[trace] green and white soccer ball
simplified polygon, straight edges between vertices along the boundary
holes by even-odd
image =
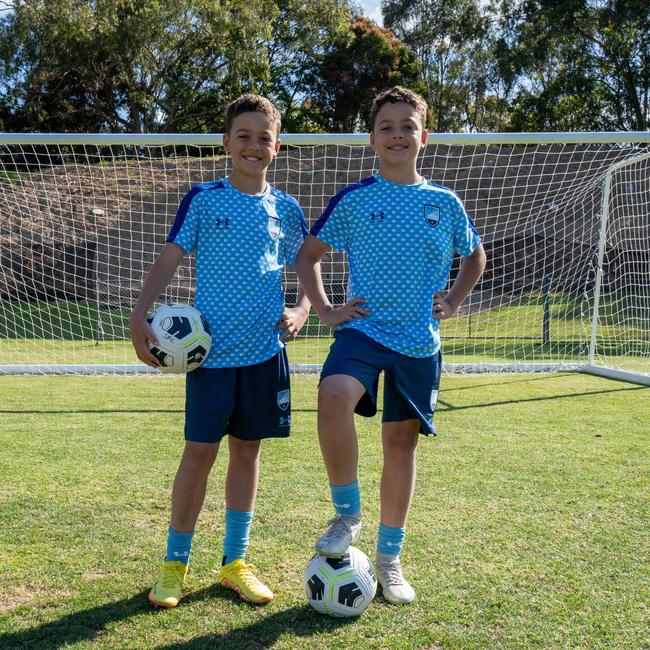
[[[336,617],[353,617],[362,614],[376,595],[377,581],[373,565],[367,556],[358,548],[350,546],[347,553],[340,558],[330,558],[315,554],[309,562],[304,573],[304,590],[310,604],[317,612]]]
[[[203,314],[193,306],[181,304],[162,304],[148,316],[147,320],[158,340],[158,345],[148,344],[150,350],[160,363],[159,370],[165,373],[185,373],[197,369],[208,355],[212,344],[212,337],[209,325]]]

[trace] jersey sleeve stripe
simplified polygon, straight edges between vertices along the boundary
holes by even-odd
[[[190,207],[192,201],[196,195],[203,191],[226,188],[222,181],[215,181],[217,182],[200,184],[195,186],[185,195],[180,204],[172,227],[167,238],[167,242],[173,243],[182,227]]]
[[[303,239],[305,239],[309,233],[304,213],[298,201],[292,196],[284,193],[276,188],[272,188],[272,193],[277,197],[286,201],[292,205],[296,208],[300,219],[300,223],[303,236]]]
[[[369,177],[346,187],[338,192],[329,202],[325,210],[316,222],[312,227],[310,232],[313,236],[317,236],[320,231],[325,224],[340,201],[349,193],[355,190],[372,185],[378,182],[376,178],[372,177]]]

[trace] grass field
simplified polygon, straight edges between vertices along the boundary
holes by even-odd
[[[445,342],[445,361],[453,363],[535,362],[586,363],[590,339],[589,306],[581,299],[561,294],[551,296],[548,323],[548,341],[544,340],[543,296],[532,294],[518,297],[517,302],[468,316],[455,317],[441,324]],[[129,309],[99,309],[95,303],[73,302],[45,302],[13,303],[0,300],[0,357],[2,364],[130,364],[138,362],[129,341],[128,325]],[[650,333],[648,326],[650,303],[635,301],[635,308],[626,310],[616,307],[621,297],[607,296],[603,298],[596,348],[596,359],[605,365],[644,372],[650,372]],[[293,363],[306,364],[323,363],[330,343],[329,330],[320,324],[316,315],[312,312],[300,338],[290,346],[290,359]]]
[[[315,435],[315,376],[294,377],[294,431],[291,439],[264,443],[259,495],[248,558],[278,595],[274,602],[263,608],[250,607],[215,585],[223,531],[223,482],[227,451],[217,460],[195,540],[186,598],[176,610],[153,611],[145,598],[163,553],[171,485],[181,450],[183,383],[178,377],[0,377],[0,648],[344,648],[648,648],[649,611],[650,389],[586,376],[566,375],[445,377],[437,420],[440,436],[421,440],[417,488],[402,559],[419,598],[408,608],[395,608],[378,598],[360,619],[343,621],[319,616],[308,607],[302,593],[302,572],[316,536],[331,513],[326,479]],[[365,527],[360,548],[374,555],[381,460],[378,419],[358,421],[362,456],[360,469]]]

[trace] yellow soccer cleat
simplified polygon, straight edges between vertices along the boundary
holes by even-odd
[[[274,597],[273,592],[256,577],[253,572],[255,568],[254,566],[245,564],[242,560],[237,559],[221,567],[218,582],[221,586],[236,591],[243,600],[252,604],[262,604],[270,602]]]
[[[188,571],[188,567],[183,563],[179,561],[165,561],[162,566],[157,580],[150,592],[149,597],[150,602],[155,606],[170,608],[177,606],[178,602],[180,601],[182,588],[185,577]]]

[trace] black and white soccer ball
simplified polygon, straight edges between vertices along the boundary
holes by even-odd
[[[318,554],[313,556],[307,565],[304,575],[304,589],[309,602],[317,612],[336,617],[353,617],[362,614],[376,595],[377,581],[373,565],[367,556],[358,548],[350,546],[347,553],[340,558],[329,558]]]
[[[198,368],[208,355],[212,342],[211,330],[206,319],[200,311],[193,306],[181,304],[162,304],[147,317],[147,321],[151,327],[158,341],[158,345],[148,344],[150,350],[160,363],[159,370],[166,373],[182,373],[189,372]]]

